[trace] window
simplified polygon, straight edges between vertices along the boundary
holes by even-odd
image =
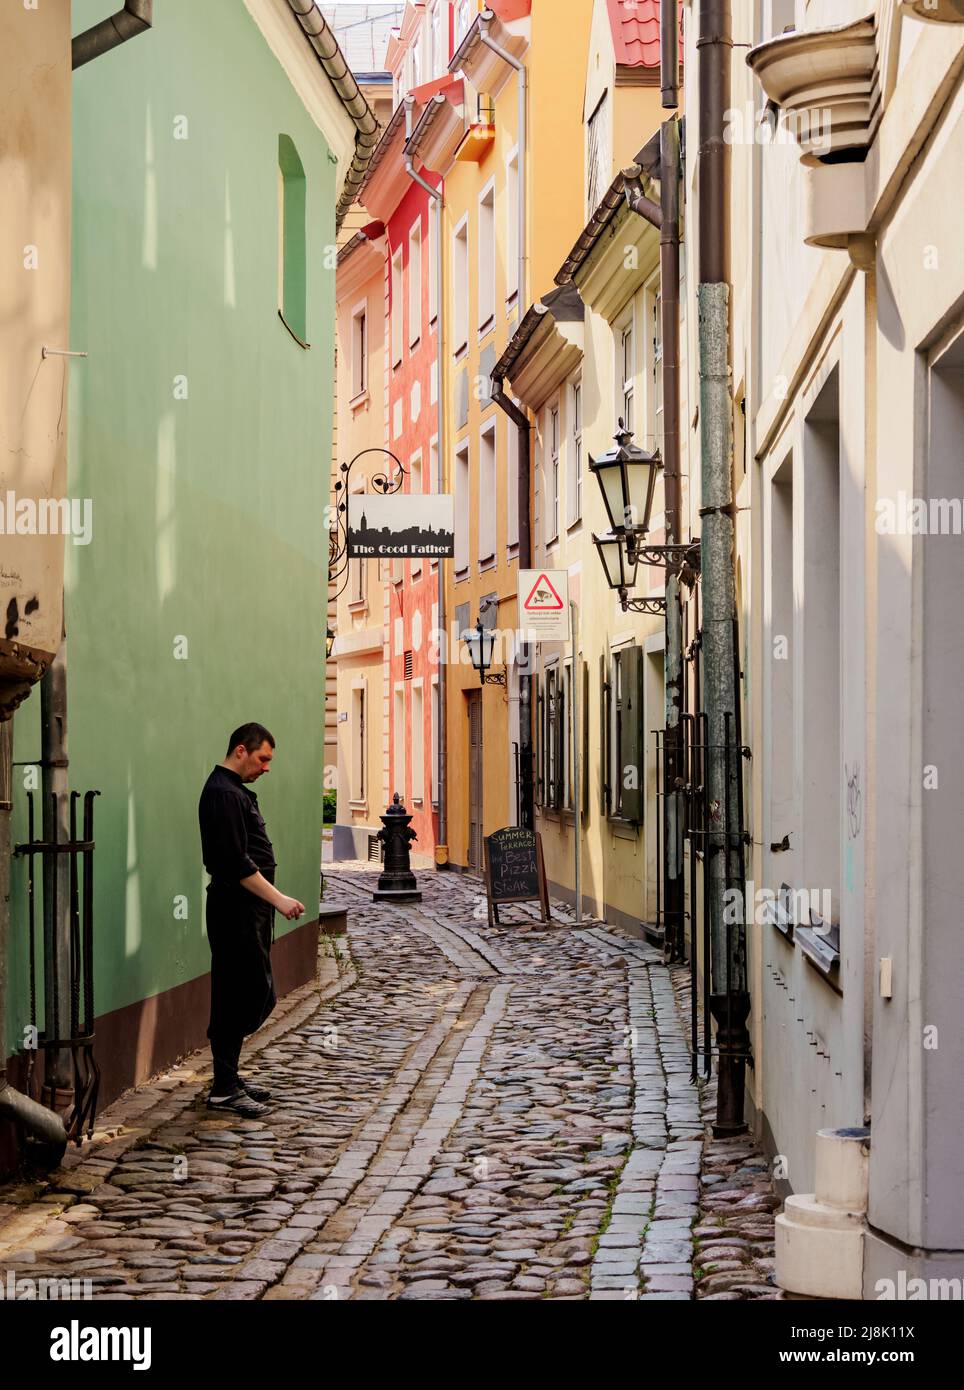
[[[408,299],[409,305],[409,342],[412,347],[418,342],[421,335],[422,303],[422,227],[420,217],[411,229],[409,237]]]
[[[412,86],[417,87],[422,83],[422,70],[421,35],[416,37],[411,49],[412,59]]]
[[[518,293],[519,269],[519,171],[518,150],[509,156],[506,173],[506,218],[505,257],[506,301],[510,302],[515,299]]]
[[[492,325],[495,315],[496,271],[495,224],[495,199],[494,186],[490,185],[482,195],[479,202],[478,241],[478,313],[480,333],[487,331]]]
[[[513,422],[507,420],[507,467],[506,471],[508,495],[507,500],[507,543],[510,548],[519,546],[519,535],[518,481],[519,477],[519,433]]]
[[[537,796],[540,805],[549,810],[559,810],[563,803],[563,780],[564,740],[563,731],[565,719],[564,702],[564,689],[557,666],[553,666],[545,672],[543,693],[537,694],[537,727],[539,767],[537,777]]]
[[[307,346],[306,180],[302,163],[292,140],[286,135],[279,135],[279,285],[278,308],[284,322],[302,346]]]
[[[496,549],[496,491],[497,483],[496,438],[496,426],[494,421],[482,434],[480,441],[479,470],[479,564],[486,564],[494,561]]]
[[[447,27],[444,22],[447,17],[447,0],[437,0],[431,15],[431,53],[429,77],[433,78],[447,67],[448,57],[446,40],[447,36]]]
[[[457,0],[456,7],[456,44],[460,43],[465,37],[472,22],[472,9],[471,0]]]
[[[468,256],[468,228],[467,219],[463,221],[454,233],[452,273],[453,285],[453,349],[457,355],[466,348],[468,336],[469,300]]]
[[[403,249],[399,247],[392,257],[391,266],[391,307],[392,329],[392,357],[393,365],[397,365],[401,362],[403,354]]]
[[[413,494],[423,494],[422,459],[420,451],[410,460],[410,480],[409,491]],[[419,577],[422,571],[423,561],[421,557],[413,557],[411,564],[411,574],[413,579]]]
[[[588,122],[586,167],[587,171],[587,208],[589,213],[594,212],[601,202],[611,182],[610,172],[611,148],[609,95],[607,91],[601,98]]]
[[[365,801],[367,796],[367,745],[366,708],[367,690],[364,684],[352,689],[352,747],[351,770],[351,800],[360,803]]]
[[[405,780],[405,761],[406,739],[405,716],[405,695],[403,686],[396,686],[394,693],[394,713],[392,734],[394,758],[393,763],[394,784],[392,791],[398,793],[404,801],[406,795]]]
[[[438,680],[432,682],[431,689],[431,726],[430,730],[431,744],[431,794],[433,805],[438,802],[439,774],[439,764],[438,733],[440,726],[440,697]]]
[[[547,493],[545,531],[547,544],[553,543],[558,537],[559,500],[560,486],[560,430],[559,407],[556,405],[549,408],[546,444],[547,457],[546,480],[546,489]]]
[[[353,312],[351,327],[351,390],[352,398],[357,398],[367,390],[368,382],[367,374],[368,366],[367,304],[359,307]]]
[[[469,569],[469,536],[470,514],[469,502],[470,480],[469,447],[467,442],[457,447],[455,473],[455,509],[456,513],[455,562],[455,571],[458,576],[463,576]]]
[[[635,428],[635,338],[632,308],[627,319],[623,321],[617,330],[618,353],[617,370],[618,393],[617,406],[619,416],[623,419],[626,429],[632,432]]]
[[[423,688],[422,683],[413,683],[411,693],[411,729],[410,733],[412,765],[411,778],[411,794],[414,801],[419,802],[424,799],[424,711]]]
[[[349,564],[349,605],[354,606],[367,606],[367,577],[368,561],[363,559],[350,559]],[[356,493],[364,493],[364,486],[356,489]]]
[[[603,657],[602,710],[604,761],[603,808],[608,816],[637,824],[642,822],[645,768],[645,731],[643,711],[643,651],[639,646],[628,646],[612,652],[607,680]]]
[[[433,209],[430,213],[428,225],[428,260],[427,271],[429,278],[429,315],[430,323],[436,323],[438,315],[438,290],[437,211]]]
[[[568,457],[569,464],[567,482],[567,524],[572,527],[581,517],[582,513],[582,383],[578,379],[570,388],[570,410],[571,424]]]

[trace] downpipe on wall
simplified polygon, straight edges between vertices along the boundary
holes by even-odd
[[[715,1134],[720,1137],[744,1132],[745,1067],[749,1049],[745,927],[742,920],[727,927],[724,909],[727,888],[745,892],[739,846],[733,844],[733,826],[741,833],[737,779],[742,776],[742,755],[734,735],[739,726],[736,652],[735,533],[732,476],[732,405],[730,379],[729,148],[725,139],[725,113],[730,104],[732,32],[730,0],[699,0],[699,278],[698,293],[701,474],[702,678],[708,733],[707,761],[710,820],[705,867],[711,926],[711,960],[703,964],[711,973],[711,1010],[717,1026],[718,1088]]]

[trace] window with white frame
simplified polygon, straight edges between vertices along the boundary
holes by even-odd
[[[494,419],[483,431],[480,438],[479,471],[479,564],[488,564],[494,560],[496,548],[496,497],[497,475],[496,440],[496,423]]]
[[[519,546],[519,510],[518,506],[519,466],[519,433],[513,422],[507,420],[507,464],[506,471],[508,495],[507,500],[507,543],[510,548]]]
[[[436,322],[438,315],[437,227],[436,213],[433,209],[430,213],[428,223],[428,256],[427,271],[429,278],[429,320],[431,325]]]
[[[490,184],[480,197],[478,221],[478,315],[480,332],[487,330],[493,323],[495,314],[496,274],[495,219],[495,196],[494,185]]]
[[[393,771],[394,785],[391,792],[398,792],[403,801],[406,795],[405,776],[406,727],[405,722],[405,699],[404,686],[396,685],[394,693],[393,728],[392,732],[393,746]]]
[[[412,766],[411,771],[411,794],[414,801],[419,802],[424,799],[424,706],[423,685],[421,681],[412,682],[411,693],[411,720],[410,735]]]
[[[391,305],[392,327],[392,357],[393,365],[400,364],[403,354],[403,252],[400,246],[392,256],[391,267]]]
[[[570,527],[580,520],[582,513],[582,382],[580,377],[571,384],[569,406],[570,422],[567,487],[567,522]]]
[[[418,35],[412,45],[411,51],[412,59],[412,83],[413,87],[418,87],[422,81],[422,68],[421,35]]]
[[[410,481],[409,490],[411,494],[421,495],[424,489],[423,484],[422,454],[418,451],[410,461]],[[421,557],[413,557],[411,564],[411,572],[413,580],[421,575],[423,562]]]
[[[456,514],[455,559],[455,571],[458,576],[464,575],[469,569],[470,485],[469,445],[467,441],[457,446],[455,464],[455,508]]]
[[[465,218],[454,232],[453,241],[452,279],[453,287],[453,321],[452,328],[454,353],[458,354],[466,348],[468,339],[469,297],[469,271],[468,222]]]
[[[421,334],[422,304],[422,226],[420,216],[410,230],[409,239],[408,299],[409,305],[409,342],[412,347],[419,341]]]
[[[608,90],[603,95],[589,119],[587,127],[586,170],[587,184],[587,208],[589,213],[594,212],[601,202],[611,182],[611,128],[610,115],[611,107]]]
[[[447,69],[448,57],[446,41],[447,29],[447,0],[437,0],[432,9],[431,22],[431,59],[429,73],[429,77],[433,78]]]
[[[548,408],[545,445],[546,507],[545,532],[547,545],[553,543],[558,537],[560,478],[560,412],[558,402]]]
[[[358,398],[368,389],[368,343],[367,302],[356,307],[352,314],[351,327],[351,390],[352,398]]]
[[[514,150],[509,156],[506,169],[506,220],[505,255],[506,299],[509,303],[518,295],[519,269],[519,169],[518,150]]]
[[[472,22],[472,7],[471,0],[456,0],[456,44],[460,43],[465,37]]]
[[[625,428],[631,432],[635,430],[635,387],[636,357],[633,309],[632,304],[627,313],[617,326],[617,409],[619,417],[624,421]]]
[[[348,596],[350,605],[363,605],[367,603],[367,577],[368,561],[359,558],[349,560],[349,577]],[[364,494],[365,488],[362,486],[355,489],[355,495]]]
[[[437,680],[433,680],[431,687],[431,713],[430,728],[431,750],[431,796],[433,804],[437,803],[439,783],[439,760],[438,733],[440,725],[440,697],[439,684]]]

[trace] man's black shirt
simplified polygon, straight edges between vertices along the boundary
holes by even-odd
[[[206,782],[199,801],[199,817],[203,860],[214,884],[235,885],[259,871],[272,882],[276,865],[271,842],[258,806],[257,795],[245,786],[238,773],[219,765],[214,768]]]

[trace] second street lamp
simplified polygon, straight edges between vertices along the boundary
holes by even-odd
[[[601,536],[593,535],[592,539],[600,559],[609,587],[618,593],[622,610],[659,615],[665,612],[665,598],[659,596],[631,599],[628,593],[629,589],[635,586],[638,566],[638,557],[629,560],[627,536],[610,532]]]
[[[480,684],[506,685],[506,676],[504,672],[487,674],[492,664],[496,638],[496,630],[483,628],[480,617],[474,630],[463,632],[462,639],[468,648],[473,668],[480,674]]]

